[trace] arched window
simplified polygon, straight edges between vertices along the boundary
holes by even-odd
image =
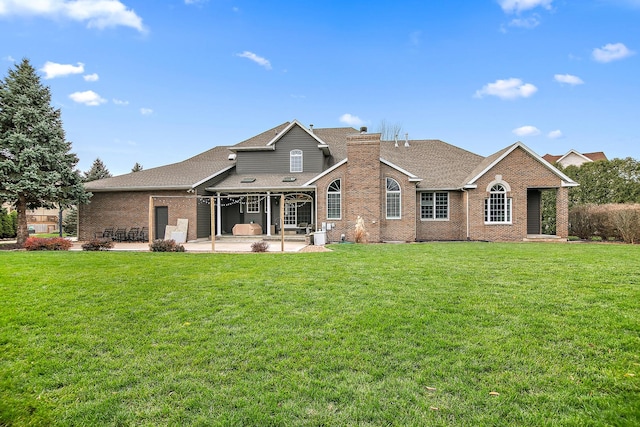
[[[341,219],[341,182],[339,178],[329,184],[327,191],[327,219]]]
[[[392,178],[386,178],[386,219],[397,219],[401,218],[401,190],[400,186],[397,181]]]
[[[511,198],[507,197],[507,190],[506,186],[500,183],[496,183],[489,189],[489,197],[485,201],[485,223],[498,223],[509,224],[511,223],[512,213]]]
[[[299,172],[303,172],[303,151],[298,149],[290,150],[290,172],[292,173]]]

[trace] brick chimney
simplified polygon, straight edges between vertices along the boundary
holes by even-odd
[[[349,225],[347,239],[354,241],[354,226],[358,216],[363,218],[369,242],[380,242],[380,223],[382,211],[382,181],[380,163],[380,142],[381,134],[377,133],[369,134],[365,132],[347,137],[347,165],[344,194],[346,219]]]

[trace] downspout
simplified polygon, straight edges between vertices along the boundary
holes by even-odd
[[[469,195],[468,191],[463,188],[462,187],[462,191],[465,197],[466,212],[466,216],[465,220],[466,224],[466,241],[470,240],[470,233],[469,212]]]

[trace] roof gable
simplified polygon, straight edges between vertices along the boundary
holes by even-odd
[[[561,179],[563,187],[571,187],[579,185],[566,175],[560,171],[521,142],[518,142],[488,157],[482,162],[477,167],[470,176],[470,178],[464,188],[476,188],[476,182],[491,169],[499,163],[510,154],[514,151],[519,148],[526,152]]]

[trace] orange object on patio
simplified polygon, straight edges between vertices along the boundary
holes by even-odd
[[[262,227],[258,224],[252,223],[247,224],[235,224],[232,230],[233,235],[259,235],[263,234]]]

